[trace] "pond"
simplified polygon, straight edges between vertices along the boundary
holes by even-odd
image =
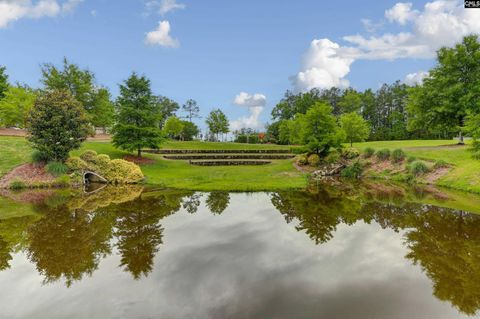
[[[117,188],[109,187],[87,194],[48,191],[4,194],[0,199],[0,285],[3,289],[0,299],[0,318],[330,318],[473,318],[480,310],[480,217],[475,210],[480,201],[478,197],[423,188],[407,188],[393,184],[342,184],[336,182],[311,187],[307,190],[264,193],[231,193],[221,192],[201,193],[189,191],[144,189],[140,187]]]

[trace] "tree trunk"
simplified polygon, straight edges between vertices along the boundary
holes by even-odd
[[[138,149],[137,151],[137,155],[140,159],[141,155],[141,149]]]

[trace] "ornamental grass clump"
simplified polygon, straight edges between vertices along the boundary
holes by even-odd
[[[429,169],[425,162],[421,161],[416,161],[412,163],[411,163],[409,167],[409,171],[415,176],[418,176],[426,173],[430,170]]]
[[[54,161],[47,164],[46,167],[47,172],[56,177],[60,176],[67,173],[68,169],[67,165],[64,164],[60,162]]]
[[[375,154],[375,150],[373,148],[369,147],[368,147],[364,149],[363,153],[363,157],[366,158],[370,158]]]
[[[405,159],[406,155],[404,151],[401,149],[395,149],[391,154],[393,162],[397,163],[401,162]]]
[[[379,160],[385,161],[389,159],[390,157],[390,150],[388,149],[381,149],[376,152],[376,155]]]

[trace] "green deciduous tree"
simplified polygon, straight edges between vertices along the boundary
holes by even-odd
[[[413,130],[426,127],[432,130],[444,130],[450,132],[460,132],[460,143],[464,143],[461,131],[467,115],[480,113],[480,44],[476,35],[472,35],[463,38],[462,42],[451,48],[443,47],[437,53],[437,65],[429,71],[429,77],[423,80],[423,85],[415,89],[410,96],[408,108],[410,116],[409,129]]]
[[[6,73],[6,69],[4,66],[0,66],[0,99],[2,99],[9,86],[8,80],[8,76]]]
[[[163,129],[166,135],[171,138],[176,139],[180,139],[182,136],[182,132],[184,128],[184,124],[180,119],[175,116],[170,116],[167,120]]]
[[[339,104],[339,108],[342,113],[344,113],[359,112],[361,108],[362,104],[362,95],[355,90],[350,88],[350,89],[345,90],[338,104]]]
[[[193,140],[200,132],[200,131],[197,125],[191,122],[187,121],[182,121],[183,125],[183,129],[181,133],[182,137],[182,140],[189,141]]]
[[[210,131],[210,133],[215,134],[217,140],[218,140],[219,134],[225,134],[229,132],[229,122],[225,114],[219,109],[214,109],[216,110],[211,111],[208,116],[206,120],[206,124],[207,124]]]
[[[301,125],[301,132],[300,134],[302,143],[308,146],[310,151],[318,154],[322,156],[325,156],[331,148],[339,148],[345,137],[343,131],[338,127],[335,116],[333,116],[331,106],[323,102],[316,102],[307,112],[304,116],[297,117],[296,121],[300,121]]]
[[[174,116],[180,107],[178,103],[164,96],[158,96],[154,98],[156,106],[160,115],[160,120],[159,125],[160,129],[162,129],[165,123],[165,122],[169,117]]]
[[[182,110],[188,115],[186,117],[191,123],[193,118],[198,118],[200,109],[196,101],[192,99],[190,99],[186,101],[186,103],[182,106]]]
[[[47,90],[51,90],[55,89],[62,90],[68,90],[75,99],[80,102],[88,113],[93,107],[93,103],[95,91],[95,77],[93,73],[88,70],[82,70],[78,65],[70,63],[65,57],[63,60],[63,65],[61,69],[50,63],[42,65],[42,78],[41,80]]]
[[[53,90],[41,94],[36,100],[34,105],[28,114],[26,124],[30,135],[28,138],[34,148],[41,152],[47,159],[58,161],[64,161],[68,156],[70,151],[79,148],[81,144],[91,132],[87,117],[81,104],[73,98],[69,92],[64,90]]]
[[[370,133],[370,129],[367,123],[360,115],[355,112],[344,114],[340,117],[340,121],[341,127],[345,133],[346,140],[353,146],[353,142],[360,142],[365,141],[368,137]]]
[[[19,86],[12,87],[8,88],[4,95],[3,99],[0,100],[0,126],[9,127],[14,127],[25,128],[25,120],[28,113],[34,104],[36,97],[36,95],[34,91],[28,88]]]
[[[114,122],[115,111],[113,102],[111,100],[111,95],[108,89],[104,88],[99,88],[95,93],[93,97],[93,106],[90,112],[91,118],[91,122],[94,126],[107,128],[112,126]]]
[[[150,81],[144,76],[139,76],[134,73],[120,86],[120,95],[117,99],[117,107],[118,109],[117,122],[113,129],[113,137],[112,141],[114,146],[129,151],[137,151],[137,154],[140,158],[142,148],[147,147],[156,149],[162,141],[162,134],[158,127],[160,115],[150,87]]]

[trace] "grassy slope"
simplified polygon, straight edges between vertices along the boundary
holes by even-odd
[[[404,149],[408,155],[414,156],[421,159],[432,160],[443,160],[453,165],[453,167],[449,173],[437,181],[437,185],[471,192],[480,193],[480,161],[472,158],[467,146],[447,146],[456,144],[456,141],[450,140],[439,140],[435,141],[387,141],[358,143],[353,145],[360,149],[371,147],[376,149],[383,148],[387,148],[391,149],[400,148]]]

